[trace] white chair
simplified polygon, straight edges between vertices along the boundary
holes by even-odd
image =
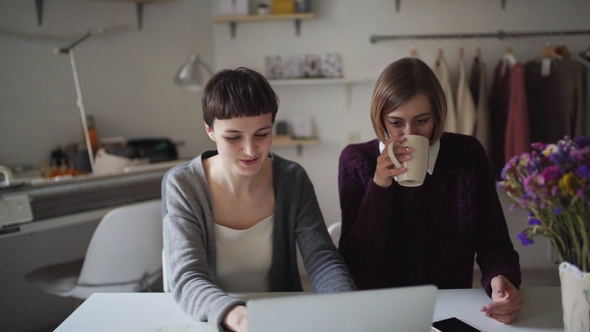
[[[162,274],[163,288],[163,292],[168,293],[170,292],[170,288],[168,284],[166,270],[166,263],[164,253],[164,251],[162,251]]]
[[[341,235],[341,229],[342,223],[340,222],[335,222],[328,227],[328,231],[333,242],[336,247],[338,248],[339,244],[339,240]]]
[[[84,258],[75,261],[41,267],[25,275],[26,280],[49,293],[64,297],[71,297],[83,300],[88,298],[92,294],[98,292],[133,292],[150,291],[153,283],[162,276],[162,251],[163,245],[161,199],[116,208],[109,212],[103,217],[93,235]]]

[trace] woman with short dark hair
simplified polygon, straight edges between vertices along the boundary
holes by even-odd
[[[218,149],[207,151],[189,162],[171,169],[163,179],[164,245],[165,268],[170,290],[181,308],[196,320],[207,321],[221,331],[225,327],[235,331],[247,331],[247,311],[244,301],[227,293],[279,291],[303,291],[298,269],[296,247],[300,249],[305,266],[316,293],[329,293],[357,290],[327,231],[312,184],[304,169],[296,163],[282,158],[270,151],[273,137],[272,129],[279,101],[266,79],[255,71],[245,68],[219,71],[207,84],[202,96],[203,114],[206,131]]]

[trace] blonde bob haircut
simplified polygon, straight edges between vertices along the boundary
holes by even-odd
[[[378,79],[375,88],[372,98],[370,110],[371,120],[376,134],[379,140],[383,142],[387,141],[387,133],[384,121],[384,116],[406,103],[412,98],[417,95],[426,95],[430,101],[434,115],[434,125],[432,137],[429,138],[431,144],[437,141],[442,135],[447,112],[446,105],[446,100],[441,86],[435,74],[424,62],[419,59],[406,57],[396,61],[387,66]]]

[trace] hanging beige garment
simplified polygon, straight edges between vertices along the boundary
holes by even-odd
[[[488,156],[491,156],[491,121],[488,103],[487,88],[487,70],[485,62],[481,59],[475,58],[472,68],[472,86],[476,87],[478,92],[477,94],[476,107],[477,117],[475,131],[475,136],[480,142],[484,148]]]
[[[457,132],[462,134],[474,136],[475,131],[476,117],[477,117],[475,104],[467,82],[465,64],[463,57],[459,58],[459,80],[457,90]]]
[[[439,81],[441,85],[447,101],[447,115],[444,127],[444,131],[449,132],[457,132],[457,121],[454,100],[449,75],[448,66],[441,52],[434,66],[433,70]]]

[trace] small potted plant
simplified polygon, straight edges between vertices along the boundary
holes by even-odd
[[[268,15],[270,12],[270,6],[266,3],[259,3],[257,7],[257,11],[259,15]]]

